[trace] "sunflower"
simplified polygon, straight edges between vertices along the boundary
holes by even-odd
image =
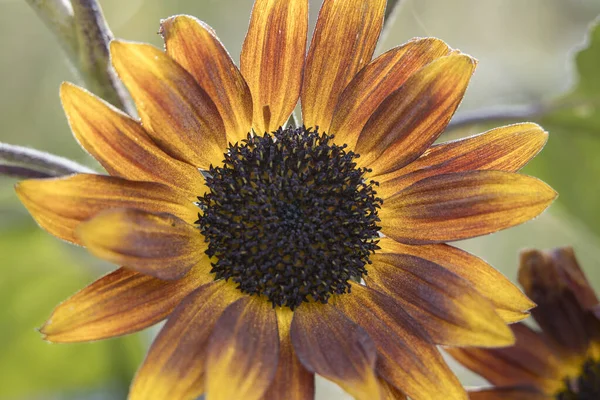
[[[452,356],[467,367],[485,378],[497,387],[475,391],[470,394],[470,399],[485,400],[505,399],[510,400],[589,400],[600,399],[600,303],[576,259],[572,248],[560,248],[550,251],[526,251],[522,253],[519,274],[519,280],[528,296],[539,305],[531,312],[541,330],[535,330],[522,323],[511,325],[517,343],[512,347],[500,349],[448,349]]]
[[[174,16],[160,23],[166,51],[144,44],[113,40],[110,47],[113,66],[136,103],[140,120],[133,119],[83,89],[67,83],[61,86],[61,99],[72,131],[80,143],[111,175],[80,174],[59,179],[29,180],[16,185],[18,196],[41,226],[61,239],[84,246],[95,255],[123,267],[94,282],[57,307],[40,332],[51,342],[91,341],[131,333],[167,319],[131,385],[130,399],[191,399],[205,392],[209,399],[311,399],[316,373],[334,382],[358,399],[394,398],[461,399],[467,395],[438,352],[436,345],[504,346],[515,340],[506,324],[524,319],[533,304],[509,281],[483,261],[443,242],[486,234],[527,221],[543,211],[557,194],[541,181],[515,173],[543,147],[548,136],[538,125],[527,123],[503,127],[462,140],[434,145],[461,101],[477,62],[435,38],[414,39],[371,60],[384,21],[385,0],[324,0],[307,53],[308,1],[256,0],[238,69],[210,27],[190,16]],[[303,124],[287,123],[300,98]]]

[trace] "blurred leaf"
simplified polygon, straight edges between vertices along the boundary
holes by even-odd
[[[124,392],[143,354],[141,343],[136,335],[129,337],[94,343],[66,345],[48,344],[36,330],[50,314],[53,307],[93,279],[85,266],[78,263],[72,252],[66,251],[66,245],[31,224],[27,228],[0,230],[0,251],[3,269],[0,284],[0,320],[3,324],[0,330],[0,341],[3,345],[0,357],[0,375],[3,383],[0,387],[0,398],[30,397],[50,398],[52,392],[78,392],[86,389],[104,387],[121,393],[120,397],[125,397]]]
[[[585,47],[576,54],[575,61],[577,76],[575,85],[571,92],[558,100],[559,108],[538,120],[550,134],[548,143],[540,155],[526,168],[525,172],[536,176],[550,184],[560,195],[559,202],[571,214],[587,224],[591,231],[600,235],[600,26],[597,20],[590,28]]]

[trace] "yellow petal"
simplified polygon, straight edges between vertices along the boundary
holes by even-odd
[[[452,400],[457,399],[466,400],[466,394],[460,383],[445,363],[441,355],[420,325],[402,309],[400,305],[387,295],[358,284],[352,284],[352,293],[334,297],[334,306],[367,331],[377,347],[377,374],[410,397],[421,400],[439,400],[439,393],[444,393],[444,399]]]
[[[203,22],[193,17],[185,15],[179,15],[161,21],[161,27],[160,32],[164,39],[167,54],[190,73],[215,104],[223,120],[228,141],[235,143],[245,138],[252,128],[252,98],[249,88],[237,67],[218,38],[210,27]]]
[[[91,253],[98,257],[113,263],[125,265],[129,268],[144,274],[167,280],[179,279],[204,258],[208,261],[208,256],[203,253],[207,247],[203,237],[197,228],[170,214],[154,214],[134,209],[113,209],[103,211],[93,218],[80,224],[77,228],[77,233],[83,244]]]
[[[438,58],[411,75],[405,83],[386,98],[375,111],[360,134],[355,151],[360,154],[360,165],[372,168],[375,174],[382,174],[403,167],[417,158],[437,139],[444,129],[461,101],[476,64],[475,60],[468,56],[455,53],[445,57]]]
[[[321,8],[307,57],[301,96],[303,120],[307,127],[319,127],[321,131],[329,132],[334,110],[342,92],[358,71],[370,62],[382,27],[386,0],[325,0]]]
[[[419,257],[405,254],[378,254],[371,256],[373,264],[369,266],[368,274],[364,279],[368,285],[393,297],[427,332],[434,343],[453,346],[472,346],[489,347],[506,346],[514,343],[514,339],[510,330],[496,312],[490,301],[478,292],[465,280],[439,265]]]
[[[404,45],[390,50],[375,59],[358,72],[342,93],[340,99],[335,108],[329,133],[335,134],[335,141],[340,144],[346,143],[352,150],[364,126],[373,113],[382,102],[386,98],[397,89],[414,73],[437,58],[447,55],[449,51],[448,47],[443,41],[433,38],[426,38],[412,40]]]
[[[209,338],[217,320],[231,303],[240,298],[241,293],[230,284],[224,281],[209,283],[198,288],[184,299],[173,312],[152,345],[130,388],[129,400],[195,399],[204,392],[205,362],[208,350]]]
[[[556,197],[557,193],[544,183],[532,177],[512,173],[496,171],[472,171],[435,176],[421,180],[385,201],[379,214],[381,218],[382,232],[393,239],[407,244],[423,244],[459,240],[487,234],[528,221],[543,212]]]
[[[379,380],[380,388],[382,396],[381,395],[382,400],[407,400],[407,397],[399,390],[390,383],[380,377]]]
[[[67,241],[79,244],[79,240],[75,233],[75,229],[79,223],[89,219],[103,210],[113,208],[134,208],[150,212],[160,213],[164,212],[172,214],[190,223],[194,222],[197,218],[198,208],[188,200],[188,194],[159,183],[129,181],[121,178],[107,176],[87,174],[79,174],[63,178],[28,180],[22,181],[16,185],[17,195],[39,225],[55,236]]]
[[[315,388],[314,375],[306,370],[299,361],[293,348],[290,335],[290,329],[293,316],[293,312],[288,308],[282,307],[276,309],[278,320],[279,337],[280,341],[279,361],[276,374],[269,388],[265,394],[262,400],[277,400],[281,399],[292,400],[314,400]]]
[[[276,313],[270,303],[263,298],[247,296],[237,301],[227,308],[217,322],[211,335],[206,362],[206,398],[214,400],[228,400],[233,399],[260,400],[272,382],[276,372],[279,358],[279,342]]]
[[[490,300],[496,309],[496,313],[507,323],[517,322],[529,316],[528,310],[536,305],[515,285],[498,271],[481,259],[463,250],[445,244],[423,245],[416,246],[399,243],[389,238],[382,238],[378,244],[381,248],[376,254],[403,254],[418,257],[432,262],[439,265],[464,279],[484,296]]]
[[[481,389],[469,391],[469,399],[472,400],[551,400],[555,398],[553,394],[549,394],[543,393],[533,388],[525,386],[516,386],[512,387],[499,387],[488,389]]]
[[[302,364],[310,371],[318,374],[336,383],[354,397],[360,400],[368,400],[380,398],[379,386],[374,370],[376,356],[375,345],[367,333],[362,329],[329,304],[311,303],[303,303],[295,310],[291,328],[291,335],[293,346]]]
[[[123,268],[117,270],[99,279],[56,307],[49,319],[40,330],[46,340],[59,343],[80,342],[105,339],[135,332],[150,326],[166,318],[182,299],[199,286],[212,280],[209,272],[211,267],[209,263],[201,263],[195,267],[182,279],[175,281],[164,281]]]
[[[254,130],[259,134],[276,130],[285,123],[297,104],[300,92],[306,47],[308,23],[308,0],[255,0],[249,28],[242,48],[240,66],[242,73],[250,88],[254,102]]]
[[[111,175],[139,181],[155,181],[183,189],[189,192],[191,200],[204,193],[203,181],[197,169],[189,164],[176,160],[165,153],[151,140],[140,124],[111,105],[82,88],[69,83],[62,83],[60,93],[63,107],[67,116],[69,124],[74,135],[79,142]]]
[[[164,53],[151,45],[113,40],[110,45],[111,57],[114,68],[134,99],[143,126],[160,148],[173,157],[191,164],[199,168],[208,168],[211,164],[220,164],[227,146],[224,124],[214,103],[210,97],[187,71]]]
[[[464,172],[472,170],[493,170],[511,172],[516,172],[524,166],[543,148],[549,135],[538,125],[531,123],[521,123],[493,129],[478,135],[439,144],[431,147],[419,158],[405,167],[381,176],[373,177],[379,184],[377,191],[378,195],[385,199],[416,182],[431,176],[455,172]]]

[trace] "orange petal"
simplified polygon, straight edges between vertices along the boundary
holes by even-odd
[[[252,98],[249,88],[237,67],[220,41],[216,36],[211,28],[203,22],[193,17],[185,15],[179,15],[161,21],[160,32],[164,39],[167,54],[190,73],[215,104],[223,120],[228,141],[235,143],[245,138],[252,128]]]
[[[377,373],[411,398],[437,400],[441,392],[445,394],[444,400],[466,399],[466,394],[460,383],[445,363],[441,355],[423,330],[410,315],[406,313],[398,303],[386,295],[361,285],[352,283],[352,293],[338,296],[334,300],[334,306],[367,331],[377,347]]]
[[[278,325],[280,344],[279,360],[276,374],[271,385],[265,394],[262,400],[277,400],[281,399],[292,400],[313,400],[315,395],[315,388],[314,375],[306,370],[299,361],[294,350],[291,340],[290,333],[290,328],[294,312],[287,308],[277,308]]]
[[[333,381],[357,399],[372,400],[380,397],[379,386],[374,371],[376,353],[374,343],[363,329],[351,321],[329,304],[311,303],[303,303],[295,310],[291,328],[291,337],[294,348],[302,364],[310,371]]]
[[[197,169],[190,165],[174,159],[163,152],[148,136],[140,124],[108,103],[82,88],[66,82],[61,85],[60,94],[62,102],[69,124],[74,135],[79,142],[111,175],[139,181],[155,181],[183,189],[191,193],[191,199],[205,191],[202,179]]]
[[[206,397],[215,400],[243,399],[250,400],[257,400],[261,399],[273,380],[276,372],[279,358],[279,340],[276,313],[270,303],[263,298],[246,296],[237,301],[227,308],[217,322],[210,338],[206,363]]]
[[[342,93],[334,111],[330,130],[335,136],[335,141],[340,144],[345,143],[353,150],[360,133],[368,120],[383,100],[402,85],[411,75],[424,66],[437,58],[447,55],[449,51],[448,47],[443,41],[433,38],[425,38],[412,40],[404,45],[390,50],[378,57],[358,72]]]
[[[489,347],[506,346],[514,343],[514,339],[510,330],[496,313],[490,301],[478,292],[465,280],[439,265],[419,257],[405,254],[378,254],[371,256],[373,264],[369,266],[368,275],[364,278],[367,284],[393,297],[428,333],[434,343],[455,346],[472,346]]]
[[[385,199],[416,182],[431,176],[455,172],[464,172],[472,170],[494,170],[512,172],[516,172],[528,163],[545,145],[548,135],[539,125],[531,123],[522,123],[496,128],[481,134],[432,146],[423,155],[413,162],[402,168],[379,177],[373,177],[379,184],[377,191],[378,195]]]
[[[448,56],[439,58],[425,66],[409,77],[407,81],[384,100],[370,118],[360,134],[355,151],[360,154],[359,165],[371,167],[375,174],[381,174],[401,168],[419,157],[441,134],[461,101],[476,64],[475,60],[468,56],[454,53]]]
[[[517,386],[515,387],[500,387],[488,389],[477,390],[469,391],[469,399],[472,400],[551,400],[555,399],[554,395],[545,394],[533,388],[524,386]]]
[[[209,263],[201,263],[194,268],[182,279],[175,281],[164,281],[123,268],[117,270],[99,279],[56,307],[49,319],[40,330],[46,340],[63,343],[99,340],[136,332],[152,325],[167,317],[179,302],[188,294],[201,285],[211,280]]]
[[[205,361],[208,350],[209,337],[218,319],[229,305],[242,295],[230,284],[224,281],[209,283],[198,288],[183,300],[173,312],[150,348],[145,360],[138,371],[130,389],[129,400],[195,399],[204,392]]]
[[[449,348],[445,351],[470,370],[480,375],[493,384],[499,386],[510,386],[514,385],[529,386],[547,393],[552,393],[559,389],[563,386],[562,361],[558,360],[544,337],[522,323],[519,323],[511,326],[516,339],[516,344],[510,347],[497,349],[460,348]]]
[[[359,70],[370,62],[382,27],[386,0],[325,0],[321,8],[307,57],[301,96],[303,120],[307,127],[319,127],[321,131],[329,132],[334,110],[342,92]]]
[[[434,176],[421,180],[385,201],[380,212],[382,232],[393,239],[407,244],[420,244],[442,242],[465,239],[487,234],[525,222],[537,216],[547,208],[557,195],[555,191],[541,181],[528,176],[498,171],[471,171]]]
[[[103,210],[113,208],[134,208],[146,211],[159,213],[166,212],[174,215],[190,223],[196,221],[198,209],[188,199],[188,194],[162,184],[147,182],[136,182],[114,177],[89,174],[78,174],[64,178],[29,180],[22,181],[16,185],[17,195],[39,225],[55,236],[67,241],[79,244],[80,242],[75,233],[76,226],[83,221],[87,220]]]
[[[201,233],[193,226],[170,214],[154,214],[134,209],[111,209],[103,211],[91,219],[80,224],[77,228],[77,233],[83,245],[93,254],[98,257],[113,263],[125,265],[129,268],[144,274],[167,280],[179,279],[204,258],[210,263],[204,252],[207,246]]]
[[[297,103],[299,97],[306,49],[308,22],[308,0],[255,0],[249,28],[242,48],[240,66],[242,73],[250,88],[254,102],[254,130],[259,134],[273,131],[284,125]]]
[[[399,243],[389,238],[381,238],[378,244],[381,248],[376,254],[401,254],[418,257],[439,265],[465,280],[482,295],[488,298],[495,307],[496,313],[506,322],[510,323],[519,321],[529,316],[528,310],[535,307],[534,303],[515,285],[498,271],[481,259],[469,253],[457,248],[443,244],[413,246]]]
[[[127,42],[113,40],[110,45],[111,59],[114,67],[135,101],[142,124],[152,138],[167,154],[200,168],[208,168],[211,164],[220,164],[227,146],[224,123],[215,105],[208,94],[200,87],[193,77],[178,64],[159,49],[147,44]]]
[[[407,397],[399,390],[390,383],[380,377],[379,380],[381,395],[382,400],[407,400]]]

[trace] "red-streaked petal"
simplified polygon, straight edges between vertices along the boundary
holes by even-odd
[[[390,383],[385,380],[386,379],[379,378],[379,380],[381,395],[382,400],[407,400],[407,397],[403,393]]]
[[[466,367],[481,376],[496,386],[512,386],[516,385],[533,387],[543,392],[552,393],[558,390],[564,385],[563,378],[563,368],[567,368],[555,355],[552,348],[548,345],[544,336],[534,331],[522,323],[511,325],[517,343],[511,347],[496,349],[460,348],[449,348],[445,351]]]
[[[360,165],[372,168],[375,174],[381,174],[398,169],[417,159],[441,134],[461,101],[476,64],[475,60],[464,54],[452,54],[433,61],[409,77],[407,81],[384,100],[364,126],[356,145],[356,152],[362,156],[359,160]]]
[[[310,400],[314,399],[315,393],[315,388],[314,375],[306,370],[299,361],[294,350],[290,335],[290,329],[293,316],[293,312],[287,308],[277,308],[278,325],[280,344],[279,360],[276,374],[271,385],[265,394],[262,400],[277,400],[281,399],[292,400]]]
[[[405,167],[381,176],[373,177],[379,184],[377,191],[378,195],[385,199],[416,182],[428,177],[447,173],[477,170],[492,170],[516,172],[528,163],[545,145],[548,135],[539,125],[531,123],[521,123],[498,128],[473,136],[432,146],[419,158]]]
[[[577,264],[572,249],[556,249],[552,251],[529,250],[521,252],[521,258],[518,279],[525,291],[538,306],[532,310],[533,317],[542,329],[553,341],[565,358],[580,356],[585,357],[591,343],[600,341],[600,320],[590,310],[589,306],[593,301],[595,296],[585,277]]]
[[[375,59],[356,74],[342,93],[334,111],[330,130],[335,136],[335,141],[341,144],[345,143],[353,149],[363,128],[368,120],[384,99],[397,89],[415,72],[437,58],[447,55],[449,51],[448,46],[441,40],[435,38],[414,39],[404,45],[390,50]]]
[[[516,322],[529,316],[528,310],[535,307],[534,303],[515,285],[498,271],[481,259],[465,251],[445,244],[423,245],[416,246],[399,243],[389,238],[381,238],[378,244],[381,248],[376,254],[403,254],[423,258],[439,265],[464,279],[484,296],[488,298],[496,308],[496,313],[508,323]]]
[[[224,123],[228,141],[235,143],[245,138],[252,127],[252,98],[249,88],[237,67],[220,41],[216,36],[211,28],[203,22],[191,16],[179,15],[161,21],[161,27],[160,32],[165,42],[166,53],[187,70],[210,97],[215,104]]]
[[[442,392],[447,400],[466,399],[466,394],[460,383],[445,363],[442,357],[421,326],[389,296],[361,285],[352,283],[352,293],[335,297],[333,305],[353,321],[367,331],[377,347],[377,374],[409,396],[416,399],[437,400]]]
[[[421,180],[385,201],[379,213],[381,219],[382,232],[393,239],[407,244],[423,244],[459,240],[487,234],[526,222],[542,213],[557,196],[556,192],[543,182],[535,178],[514,173],[495,171],[470,171],[435,176]]]
[[[291,339],[297,355],[303,365],[310,371],[333,381],[357,399],[368,400],[379,398],[379,387],[374,370],[376,355],[374,343],[366,332],[329,304],[303,303],[295,310],[291,328]]]
[[[249,85],[254,103],[254,130],[259,134],[273,131],[284,125],[297,103],[300,93],[306,48],[308,21],[308,0],[255,0],[249,28],[242,48],[240,66],[243,75]]]
[[[307,57],[301,96],[303,120],[307,127],[319,126],[321,131],[329,132],[334,110],[342,92],[359,70],[370,62],[382,27],[386,0],[325,0],[321,8]]]
[[[200,263],[181,279],[176,281],[164,281],[123,268],[117,270],[99,279],[56,307],[49,319],[40,330],[46,340],[53,342],[79,342],[105,339],[135,332],[157,323],[169,315],[184,297],[199,286],[212,280],[210,273],[210,263]]]
[[[179,279],[203,258],[209,259],[204,253],[207,247],[203,237],[195,227],[170,214],[155,214],[133,209],[112,209],[103,211],[91,219],[80,224],[77,228],[77,233],[83,245],[94,255],[113,263],[125,265],[129,268],[141,273],[165,280]]]
[[[60,91],[61,101],[73,134],[79,142],[111,175],[139,181],[152,181],[162,183],[183,189],[191,193],[191,198],[205,192],[203,181],[197,169],[190,165],[177,160],[169,156],[156,146],[139,123],[113,106],[84,89],[69,83],[62,83]]]
[[[170,213],[190,223],[194,222],[197,218],[198,209],[189,199],[187,193],[179,191],[174,188],[159,183],[130,181],[120,178],[100,175],[86,174],[78,174],[67,177],[47,179],[35,179],[22,181],[16,185],[16,191],[19,198],[40,226],[59,238],[74,243],[81,243],[74,232],[78,224],[89,219],[101,211],[112,208],[134,208],[157,213]]]
[[[373,264],[369,266],[368,273],[364,278],[367,284],[393,297],[428,333],[434,343],[455,346],[470,346],[491,347],[506,346],[514,343],[514,338],[510,330],[496,313],[491,302],[465,280],[439,265],[419,257],[403,254],[378,254],[371,256]]]
[[[204,392],[205,362],[207,355],[209,338],[217,321],[228,306],[243,295],[226,281],[210,282],[199,287],[182,301],[173,312],[152,345],[130,388],[128,400],[194,399]]]
[[[216,106],[210,97],[187,71],[162,51],[151,45],[113,40],[110,46],[111,58],[114,68],[134,99],[142,124],[150,136],[165,152],[173,157],[191,164],[199,168],[207,168],[212,164],[220,164],[227,145],[224,125]]]
[[[266,299],[254,296],[241,298],[227,308],[217,322],[210,338],[206,363],[206,398],[217,400],[242,399],[249,400],[260,400],[270,385],[275,375],[279,358],[279,342],[276,311]]]

